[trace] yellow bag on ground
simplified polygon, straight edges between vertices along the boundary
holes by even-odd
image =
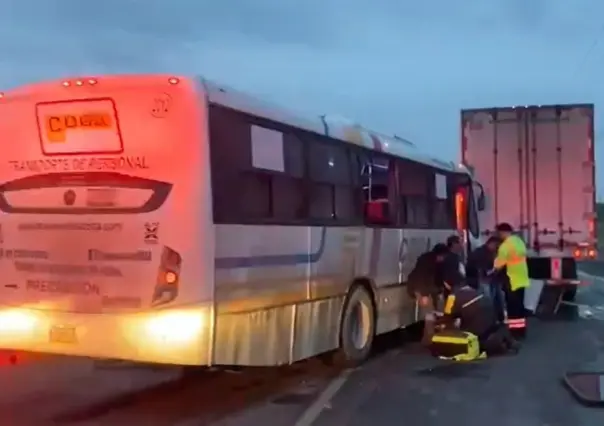
[[[480,351],[480,346],[478,337],[471,333],[459,330],[444,330],[434,334],[429,347],[432,355],[444,359],[449,359],[457,361],[471,361],[486,358],[486,354]]]

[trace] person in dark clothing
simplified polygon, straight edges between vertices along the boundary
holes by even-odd
[[[463,245],[459,236],[457,235],[448,236],[446,243],[448,252],[439,270],[440,276],[444,289],[444,295],[448,296],[453,288],[462,284],[465,277],[465,269],[462,261],[463,249]]]
[[[492,271],[487,276],[489,290],[488,291],[499,320],[500,322],[505,323],[507,315],[506,300],[506,292],[509,285],[507,279],[505,270],[499,271]]]
[[[463,253],[463,244],[459,235],[452,235],[447,238],[446,243],[447,246],[450,252],[456,254],[460,259]]]
[[[446,243],[448,249],[451,255],[449,256],[452,258],[457,258],[458,262],[459,262],[463,265],[464,246],[462,241],[459,235],[452,235],[447,238]]]
[[[468,284],[475,289],[480,290],[490,298],[493,304],[498,320],[503,323],[505,319],[505,308],[503,282],[504,282],[498,274],[489,275],[492,271],[497,252],[500,242],[499,238],[494,236],[489,238],[485,244],[477,248],[468,256],[468,260],[466,266],[466,276]]]
[[[506,326],[497,320],[493,305],[484,294],[465,284],[455,289],[447,298],[444,310],[444,321],[451,328],[457,319],[459,321],[458,329],[474,334],[479,340],[481,351],[485,351],[489,355],[495,355],[504,354],[510,351],[517,351],[519,347],[518,343],[513,339]]]
[[[407,280],[407,288],[409,295],[417,300],[418,306],[418,319],[425,321],[423,336],[422,341],[426,344],[430,343],[434,330],[434,323],[436,319],[436,313],[439,303],[440,296],[443,290],[441,278],[446,275],[442,270],[442,265],[448,253],[447,247],[443,244],[436,244],[431,251],[422,254],[418,258],[414,267],[410,273]]]
[[[481,285],[487,282],[487,278],[490,272],[492,271],[498,248],[501,242],[498,237],[492,236],[481,246],[470,253],[466,266],[466,273],[471,282],[470,284],[477,289],[482,289],[488,294],[490,294],[490,287],[486,287]]]
[[[443,244],[436,244],[431,250],[420,255],[417,259],[415,265],[409,275],[407,281],[407,287],[411,295],[428,295],[437,294],[441,292],[440,286],[438,281],[439,275],[440,265],[444,260],[448,252],[447,247]]]
[[[487,282],[487,274],[493,267],[493,265],[499,243],[498,237],[490,237],[485,244],[475,249],[469,255],[466,264],[466,274],[467,284],[476,289],[481,289],[481,284]],[[486,289],[488,293],[490,289]]]

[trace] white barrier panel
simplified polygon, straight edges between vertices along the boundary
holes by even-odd
[[[526,309],[534,313],[536,310],[539,303],[544,286],[544,280],[530,280],[530,286],[525,289],[524,300],[524,305]]]

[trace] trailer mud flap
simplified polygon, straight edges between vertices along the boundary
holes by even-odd
[[[604,372],[568,372],[563,377],[563,383],[574,397],[583,405],[592,406],[599,406],[604,407]]]

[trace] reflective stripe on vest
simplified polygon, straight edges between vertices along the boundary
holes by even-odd
[[[516,247],[512,246],[509,250],[508,252],[507,261],[507,265],[511,266],[519,264],[526,262],[526,256],[516,254]]]
[[[480,294],[462,305],[462,308],[466,308],[484,297],[484,295],[482,294]]]

